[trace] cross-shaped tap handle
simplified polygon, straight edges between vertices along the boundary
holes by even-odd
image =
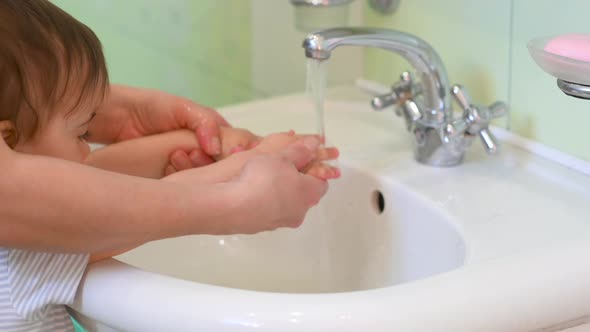
[[[497,145],[496,140],[492,133],[489,129],[489,125],[492,119],[503,116],[508,112],[508,107],[504,102],[498,101],[488,106],[475,105],[471,103],[471,99],[465,89],[460,85],[454,85],[451,89],[451,93],[457,103],[464,110],[462,118],[447,126],[446,132],[452,133],[463,132],[472,135],[478,135],[487,153],[491,154],[497,152]],[[449,140],[446,136],[443,138]]]

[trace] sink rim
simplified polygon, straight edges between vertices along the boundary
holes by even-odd
[[[524,321],[547,324],[556,321],[565,321],[585,310],[590,292],[590,279],[576,279],[576,273],[590,274],[590,264],[579,266],[578,261],[571,258],[573,253],[580,252],[590,256],[590,243],[582,240],[566,246],[543,248],[513,255],[484,263],[465,266],[421,280],[383,288],[342,293],[316,294],[298,294],[268,293],[199,284],[141,270],[112,259],[96,263],[84,277],[85,289],[78,294],[72,308],[78,313],[89,316],[115,327],[139,324],[136,330],[159,331],[162,326],[173,326],[175,320],[191,317],[187,324],[192,329],[216,328],[225,331],[246,331],[254,322],[283,331],[299,331],[322,327],[328,330],[350,332],[362,330],[387,331],[391,328],[410,330],[427,330],[442,326],[453,326],[454,331],[471,332],[474,326],[488,326],[486,331],[507,330]],[[139,320],[129,322],[128,316],[120,313],[126,309],[129,298],[119,299],[108,297],[106,293],[123,294],[149,292],[155,301],[141,304],[156,317],[156,322],[147,324]],[[538,287],[562,285],[570,291],[581,286],[580,281],[585,285],[576,300],[565,301],[564,309],[555,309],[552,299],[567,299],[568,291],[556,298],[549,292],[537,292]],[[177,310],[165,315],[158,308],[171,294],[176,300]],[[531,296],[541,297],[543,301],[515,300],[510,294],[524,291]],[[500,310],[503,319],[490,321],[488,310],[472,310],[477,307]],[[547,262],[564,270],[558,277],[544,272]],[[515,272],[493,279],[497,287],[489,287],[490,277],[498,271],[507,269]],[[294,312],[306,317],[296,328],[290,319]],[[551,313],[540,318],[535,315],[532,306]],[[120,282],[112,282],[111,273],[120,274]],[[460,308],[470,311],[471,315],[465,316]],[[531,281],[529,272],[539,276]],[[185,309],[182,313],[180,308],[196,308],[200,310]],[[453,304],[453,310],[449,312],[449,304]],[[371,310],[375,308],[387,308],[387,310]],[[241,326],[235,326],[235,322],[242,322]],[[115,314],[104,307],[114,309]],[[523,285],[531,286],[523,290]],[[497,297],[500,292],[504,297]]]

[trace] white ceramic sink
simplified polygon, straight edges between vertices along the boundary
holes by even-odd
[[[558,331],[590,321],[590,240],[590,178],[505,143],[497,156],[488,157],[477,143],[468,151],[464,165],[452,168],[436,168],[418,164],[413,160],[410,137],[399,118],[389,112],[370,112],[368,98],[349,88],[330,93],[326,105],[327,140],[340,148],[343,178],[334,182],[320,206],[312,210],[301,229],[286,229],[250,236],[191,236],[154,242],[113,259],[91,265],[72,308],[91,331],[206,331],[239,332],[263,329],[270,331],[336,331],[340,332],[423,331],[483,332],[512,331]],[[313,130],[315,120],[306,95],[298,94],[224,108],[220,111],[236,126],[248,128],[260,134],[291,129],[302,132]]]
[[[383,287],[444,272],[462,265],[465,254],[464,242],[449,217],[440,209],[431,205],[418,195],[392,181],[387,181],[358,170],[344,168],[342,180],[334,182],[327,195],[319,206],[310,211],[303,226],[298,229],[285,229],[253,235],[227,236],[191,236],[154,242],[120,256],[119,260],[143,269],[192,281],[221,286],[261,291],[293,293],[339,292],[352,291]]]

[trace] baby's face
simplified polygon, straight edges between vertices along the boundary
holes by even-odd
[[[91,151],[87,142],[89,125],[96,113],[96,111],[102,102],[102,98],[84,98],[73,111],[68,112],[61,109],[54,110],[50,118],[41,127],[32,139],[17,144],[14,150],[30,154],[43,155],[78,162],[83,162]]]

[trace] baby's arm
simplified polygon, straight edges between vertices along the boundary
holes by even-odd
[[[259,154],[279,152],[302,137],[293,133],[280,133],[270,135],[251,144],[248,150],[238,153],[232,154],[227,157],[212,164],[194,169],[187,170],[183,171],[181,176],[176,173],[172,174],[164,178],[165,180],[176,181],[176,178],[181,178],[185,183],[190,176],[190,182],[201,183],[216,183],[229,181],[232,177],[236,176],[247,161]],[[339,153],[337,148],[320,148],[317,152],[317,156],[315,161],[302,171],[308,174],[324,180],[337,178],[341,175],[339,169],[323,163],[325,161],[337,159]]]
[[[177,130],[159,134],[125,141],[107,146],[90,154],[84,163],[103,169],[125,174],[158,179],[166,175],[166,168],[169,164],[169,160],[172,153],[179,150],[189,151],[199,148],[199,144],[193,132],[186,130]],[[219,160],[231,155],[234,149],[249,149],[251,144],[257,141],[259,137],[244,129],[225,127],[220,127],[220,134],[222,149],[222,153],[213,159]]]
[[[85,161],[86,164],[99,168],[116,172],[131,175],[157,179],[164,176],[166,166],[168,165],[170,156],[174,151],[181,150],[189,151],[200,147],[193,131],[185,130],[178,130],[169,132],[125,141],[107,146],[91,153]]]

